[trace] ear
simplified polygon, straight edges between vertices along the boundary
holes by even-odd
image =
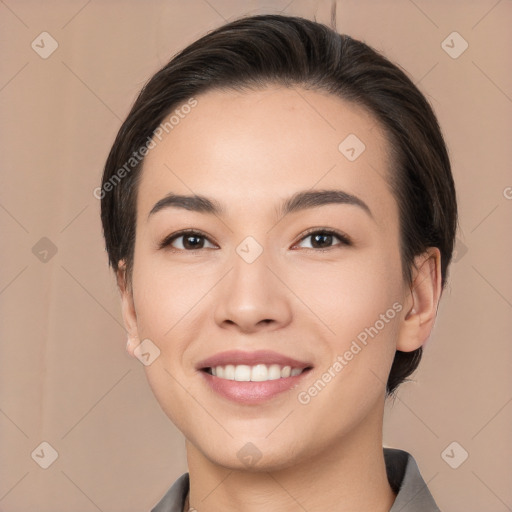
[[[415,258],[413,273],[413,282],[410,287],[410,292],[407,297],[405,307],[406,315],[401,324],[396,349],[405,352],[413,351],[426,344],[434,325],[442,289],[441,284],[441,255],[438,247],[431,247],[424,253]]]
[[[122,315],[125,328],[127,332],[128,341],[126,347],[127,352],[134,358],[134,350],[138,344],[138,336],[137,319],[134,305],[132,289],[128,284],[126,268],[126,263],[124,260],[120,260],[118,265],[117,276],[117,282],[121,297]]]

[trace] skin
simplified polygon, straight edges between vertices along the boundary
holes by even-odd
[[[271,86],[258,92],[210,91],[197,97],[198,105],[147,154],[138,194],[135,254],[132,287],[126,285],[122,260],[118,276],[125,326],[130,336],[140,341],[148,337],[160,350],[160,356],[145,369],[148,381],[163,411],[185,435],[191,486],[189,503],[199,511],[275,511],[389,511],[395,498],[387,480],[382,450],[382,426],[385,398],[385,387],[395,350],[411,351],[426,343],[433,327],[441,292],[440,253],[435,247],[417,257],[413,285],[403,282],[400,259],[398,206],[388,186],[388,144],[382,129],[368,111],[326,93]],[[228,349],[254,350],[269,349],[312,363],[314,368],[299,386],[259,405],[234,403],[212,392],[194,366],[198,361]],[[350,346],[353,340],[398,301],[403,309],[306,405],[299,403],[297,395],[310,387]],[[293,193],[310,189],[340,189],[361,198],[370,208],[372,216],[353,204],[329,204],[279,216],[276,207]],[[172,207],[147,217],[156,202],[169,193],[203,195],[218,201],[226,211],[219,216]],[[186,250],[181,237],[165,249],[157,246],[166,236],[186,228],[199,230],[207,235],[202,249]],[[323,252],[304,231],[315,227],[341,231],[353,241],[347,246],[334,237]],[[338,150],[339,143],[352,132],[367,145],[365,151],[352,163]],[[250,265],[236,253],[236,247],[250,235],[264,248],[262,254]],[[250,441],[262,455],[256,465],[247,467],[236,453]],[[138,341],[128,347],[131,355]]]

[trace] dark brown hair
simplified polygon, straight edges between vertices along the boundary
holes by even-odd
[[[325,91],[366,108],[379,122],[387,136],[393,165],[389,172],[389,184],[399,206],[400,222],[400,249],[404,281],[411,285],[414,257],[422,253],[429,247],[438,247],[441,254],[442,288],[446,284],[448,266],[451,260],[457,223],[456,195],[447,150],[433,110],[423,95],[402,70],[366,44],[316,22],[301,18],[278,15],[258,15],[238,19],[207,34],[180,52],[150,79],[143,88],[118,133],[105,165],[101,190],[101,216],[110,266],[117,272],[120,259],[125,260],[127,284],[131,283],[135,240],[137,185],[141,175],[143,159],[139,150],[148,144],[156,129],[173,110],[201,93],[215,89],[251,90],[275,84]],[[397,351],[387,383],[387,391],[390,395],[418,366],[423,352],[420,348],[411,352]]]

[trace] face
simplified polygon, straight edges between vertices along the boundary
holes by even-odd
[[[149,339],[158,357],[145,369],[149,383],[162,408],[200,454],[213,462],[227,467],[244,467],[243,450],[254,450],[261,458],[257,466],[267,469],[289,466],[372,432],[377,436],[381,421],[386,383],[407,305],[409,289],[403,281],[400,261],[398,207],[386,179],[390,170],[386,137],[374,118],[360,107],[324,93],[271,86],[264,90],[244,92],[212,91],[196,97],[197,105],[168,132],[146,156],[138,192],[137,219],[130,326],[140,340]],[[207,198],[199,202],[169,199],[169,194]]]

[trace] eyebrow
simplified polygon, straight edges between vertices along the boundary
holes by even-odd
[[[359,207],[374,219],[372,212],[366,203],[356,196],[341,190],[308,190],[298,192],[283,202],[277,210],[278,217],[311,208],[332,204],[345,204]],[[196,195],[181,195],[169,193],[155,204],[148,215],[148,219],[157,212],[167,208],[180,208],[192,211],[220,216],[224,214],[225,210],[218,201],[204,196]]]

